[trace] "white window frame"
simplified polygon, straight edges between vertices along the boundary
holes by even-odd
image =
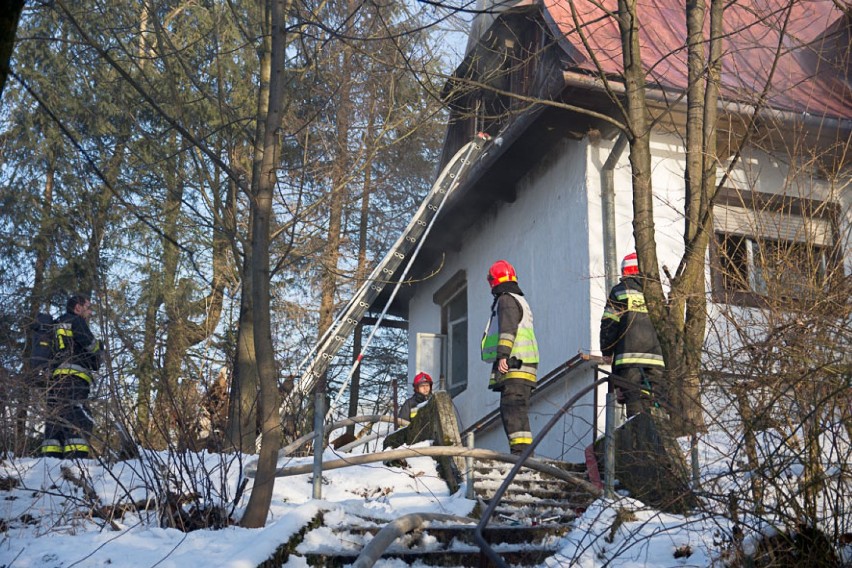
[[[435,383],[435,389],[446,390],[446,378],[447,374],[446,367],[446,346],[447,338],[445,334],[425,333],[417,333],[416,337],[417,343],[415,357],[415,367],[413,374],[424,372],[430,375]]]
[[[447,390],[453,396],[465,390],[468,384],[468,362],[469,314],[467,298],[467,288],[466,283],[462,288],[453,294],[442,306],[442,321],[446,321],[446,350]],[[451,305],[462,297],[464,298],[464,313],[454,319],[451,319]],[[460,338],[462,346],[459,353],[454,351],[456,329],[463,323],[463,332]],[[456,376],[453,370],[462,370],[463,377]]]

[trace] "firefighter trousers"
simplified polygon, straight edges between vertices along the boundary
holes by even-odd
[[[617,386],[620,391],[619,402],[626,405],[627,418],[643,412],[648,413],[653,405],[665,404],[666,394],[662,389],[663,369],[659,367],[628,367],[621,366],[613,368],[613,373],[625,381]]]
[[[47,393],[44,438],[40,450],[43,457],[88,458],[90,450],[89,443],[94,423],[88,408],[89,383],[76,375],[64,375],[50,379]]]
[[[503,426],[508,439],[510,451],[513,455],[521,455],[532,442],[533,438],[530,428],[529,415],[529,401],[533,386],[514,382],[509,382],[501,386],[500,410]]]

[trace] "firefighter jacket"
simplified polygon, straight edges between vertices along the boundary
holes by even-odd
[[[406,420],[412,420],[417,414],[418,410],[418,406],[427,401],[431,398],[431,393],[428,395],[424,395],[416,391],[413,396],[407,399],[400,408],[399,413],[399,417]]]
[[[65,375],[72,375],[82,379],[91,386],[95,372],[99,369],[101,350],[101,342],[95,338],[84,318],[72,313],[66,313],[59,318],[56,323],[56,355],[58,362],[52,373],[54,378],[59,378]]]
[[[493,306],[491,316],[481,344],[481,357],[484,362],[493,362],[489,385],[490,390],[499,390],[506,381],[519,382],[531,386],[535,386],[539,355],[533,324],[533,314],[526,300],[522,295],[512,292],[497,293]],[[502,375],[496,368],[496,362],[506,358],[510,370]]]
[[[657,334],[648,313],[643,292],[642,282],[637,278],[630,276],[622,279],[611,291],[602,317],[600,331],[600,345],[603,356],[613,356],[613,367],[664,367],[665,365]]]

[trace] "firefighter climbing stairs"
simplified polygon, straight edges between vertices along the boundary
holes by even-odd
[[[522,468],[503,496],[490,522],[483,530],[483,535],[508,566],[542,566],[545,560],[556,555],[562,546],[562,538],[572,529],[575,519],[594,500],[594,496],[577,490],[577,485],[547,474]],[[386,560],[389,565],[399,566],[401,561],[408,565],[463,567],[483,567],[491,565],[475,543],[474,533],[480,514],[512,468],[512,464],[482,460],[474,468],[474,484],[477,502],[470,516],[470,523],[433,523],[398,538],[374,566],[380,568]],[[275,560],[277,566],[298,566],[347,567],[354,563],[366,543],[392,519],[361,518],[353,524],[351,514],[345,516],[327,514],[302,534],[300,543],[290,543],[289,552]],[[546,462],[585,480],[585,466],[554,461]],[[346,518],[347,522],[335,522],[333,518]]]

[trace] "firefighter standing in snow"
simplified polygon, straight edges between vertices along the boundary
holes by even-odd
[[[488,327],[483,337],[481,355],[483,361],[493,363],[488,387],[501,393],[500,405],[501,417],[512,454],[520,455],[532,442],[529,419],[529,399],[535,385],[539,358],[538,348],[533,327],[533,317],[532,312],[518,284],[515,271],[511,264],[503,259],[492,264],[487,277],[494,298]]]
[[[425,372],[421,372],[416,375],[413,381],[414,394],[404,402],[399,411],[399,417],[406,420],[412,420],[416,415],[418,410],[418,406],[431,399],[433,382],[431,376]]]
[[[93,420],[86,403],[100,360],[101,342],[94,337],[87,323],[93,310],[88,296],[74,295],[67,300],[66,313],[55,322],[55,347],[57,362],[52,372],[48,389],[44,438],[41,448],[42,455],[50,457],[87,458],[90,451],[89,440],[93,427]]]
[[[622,264],[622,279],[610,292],[601,322],[600,335],[600,344],[603,355],[612,358],[612,372],[631,386],[619,387],[620,392],[619,401],[626,404],[627,417],[649,410],[653,400],[661,401],[666,393],[660,392],[661,381],[665,365],[656,331],[648,314],[643,291],[643,283],[640,277],[637,256],[635,252],[624,257]]]

